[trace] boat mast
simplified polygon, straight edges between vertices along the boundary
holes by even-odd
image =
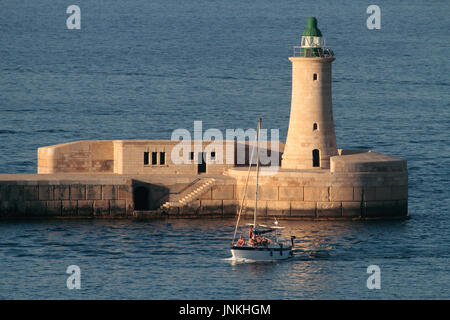
[[[244,205],[246,199],[248,184],[251,171],[252,162],[255,150],[255,148],[252,148],[252,152],[250,157],[249,160],[249,165],[247,175],[246,182],[244,190],[243,195],[241,202],[237,220],[234,232],[233,237],[231,244],[233,245],[235,240],[239,224]]]
[[[259,169],[260,156],[259,149],[259,138],[261,125],[262,119],[260,118],[258,119],[257,134],[257,152],[256,171],[256,179],[255,196],[255,200],[254,219],[254,224],[253,224],[256,231],[256,221],[257,211],[258,191]]]

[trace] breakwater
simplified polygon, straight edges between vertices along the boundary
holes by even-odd
[[[102,218],[121,219],[126,218],[179,217],[234,217],[238,212],[244,189],[244,170],[236,170],[228,176],[157,176],[109,175],[52,174],[44,175],[0,175],[0,217],[4,219],[27,218]],[[324,174],[311,173],[298,176],[288,173],[262,177],[259,192],[258,213],[259,217],[276,217],[288,219],[368,219],[405,218],[407,214],[407,176],[402,172],[388,172],[384,174],[377,173],[377,179],[372,179],[370,174],[331,176]],[[247,191],[243,214],[250,217],[253,213],[254,199],[254,177],[251,177]]]

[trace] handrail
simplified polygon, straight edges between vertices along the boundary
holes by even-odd
[[[169,192],[169,194],[180,194],[187,190],[189,188],[194,185],[201,180],[203,179],[201,178],[196,178],[195,180],[190,183],[182,189],[180,191],[176,192]]]
[[[195,180],[191,182],[186,186],[184,188],[177,192],[170,192],[161,196],[161,197],[156,200],[157,203],[161,202],[161,200],[167,197],[169,199],[170,199],[170,195],[178,195],[182,193],[187,190],[187,189],[191,187],[201,180],[203,180],[200,178],[196,178]],[[169,201],[170,200],[165,200],[164,203]]]

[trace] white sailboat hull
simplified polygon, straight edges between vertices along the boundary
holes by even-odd
[[[238,260],[245,261],[243,260],[252,261],[265,261],[284,260],[289,258],[292,254],[292,247],[268,246],[270,247],[241,247],[233,246],[231,249],[232,257],[234,260]]]

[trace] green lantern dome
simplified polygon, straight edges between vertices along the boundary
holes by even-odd
[[[317,24],[317,19],[314,17],[309,17],[307,20],[307,24],[306,28],[302,34],[302,36],[307,36],[322,37],[322,34],[320,30],[318,29]]]

